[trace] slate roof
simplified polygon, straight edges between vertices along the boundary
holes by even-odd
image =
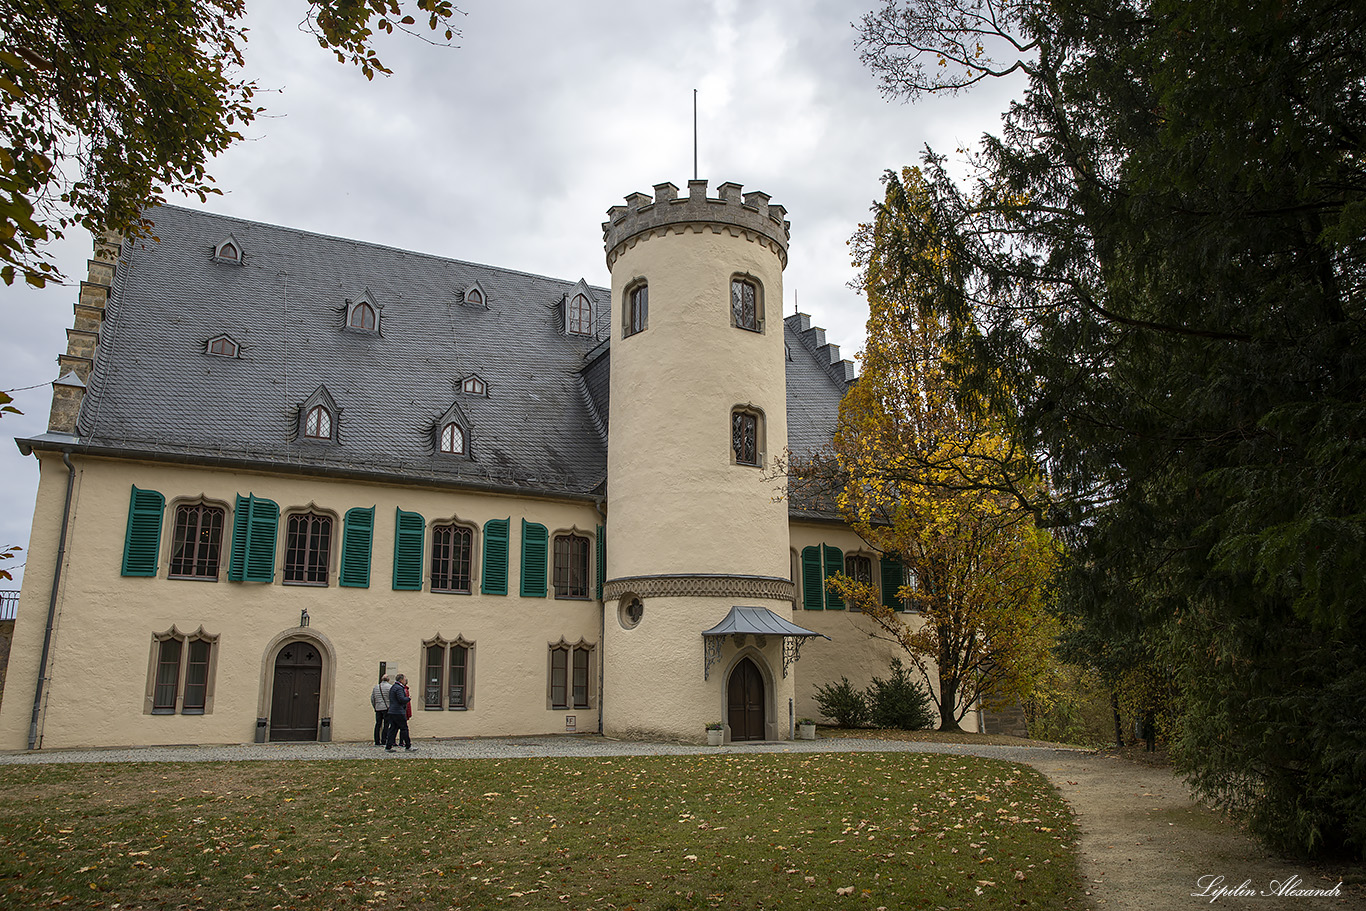
[[[165,205],[152,213],[157,238],[124,243],[92,374],[78,421],[78,442],[94,450],[317,473],[396,476],[416,482],[586,497],[601,494],[605,486],[610,291],[593,285],[596,338],[564,334],[561,301],[577,283]],[[796,452],[828,445],[851,365],[834,357],[806,315],[786,318],[789,445]],[[323,386],[339,408],[336,442],[309,441],[301,433],[300,407]],[[470,458],[436,452],[435,422],[455,404],[469,422]],[[380,333],[344,329],[346,302],[363,296],[380,308]],[[242,246],[242,265],[214,261],[214,247],[230,235]],[[205,344],[224,334],[241,346],[238,358],[209,357]],[[460,381],[472,373],[487,382],[487,397],[463,394]],[[486,307],[463,303],[463,292],[477,282],[487,296]]]

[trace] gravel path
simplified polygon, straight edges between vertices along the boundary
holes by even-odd
[[[95,762],[164,762],[370,759],[395,763],[416,759],[446,759],[783,753],[890,752],[928,752],[980,756],[1028,764],[1045,773],[1073,809],[1078,819],[1081,874],[1094,911],[1153,911],[1205,907],[1275,911],[1366,910],[1362,869],[1333,870],[1293,864],[1268,855],[1239,829],[1194,800],[1185,784],[1171,772],[1084,750],[1052,747],[829,738],[812,741],[747,743],[715,747],[679,744],[614,741],[593,734],[417,742],[415,751],[389,753],[368,743],[247,744],[230,746],[179,746],[0,754],[0,765]],[[1338,898],[1264,894],[1289,881],[1298,889],[1330,889],[1344,877],[1349,881]],[[1254,894],[1200,895],[1202,878],[1222,877],[1217,885]]]

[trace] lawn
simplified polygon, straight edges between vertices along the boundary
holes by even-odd
[[[1030,768],[979,758],[926,754],[860,753],[526,760],[422,760],[405,757],[371,761],[111,764],[11,766],[0,784],[0,906],[19,908],[200,909],[397,909],[564,908],[661,909],[726,908],[1082,908],[1070,812],[1043,777]]]

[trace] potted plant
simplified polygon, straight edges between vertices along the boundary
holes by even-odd
[[[799,720],[798,725],[798,739],[809,740],[816,740],[816,720],[809,718],[804,718]]]
[[[714,746],[721,745],[724,737],[724,724],[721,722],[713,722],[706,725],[707,737],[708,744]]]

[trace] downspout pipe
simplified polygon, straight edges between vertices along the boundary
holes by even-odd
[[[29,751],[37,749],[39,720],[56,614],[72,499],[74,482],[74,467],[70,459],[70,450],[62,450],[62,460],[68,472],[64,507],[58,549],[55,563],[44,639],[42,648],[27,745]]]
[[[597,732],[600,737],[604,731],[603,719],[604,715],[603,701],[605,664],[604,656],[605,646],[606,606],[605,602],[600,602],[600,629],[598,641],[599,655],[598,665],[599,669],[598,692],[598,718]],[[594,498],[594,505],[602,523],[603,534],[606,535],[606,525],[605,498],[599,496]],[[599,544],[605,548],[605,540]],[[606,580],[599,579],[599,584]],[[603,570],[605,575],[605,564]]]

